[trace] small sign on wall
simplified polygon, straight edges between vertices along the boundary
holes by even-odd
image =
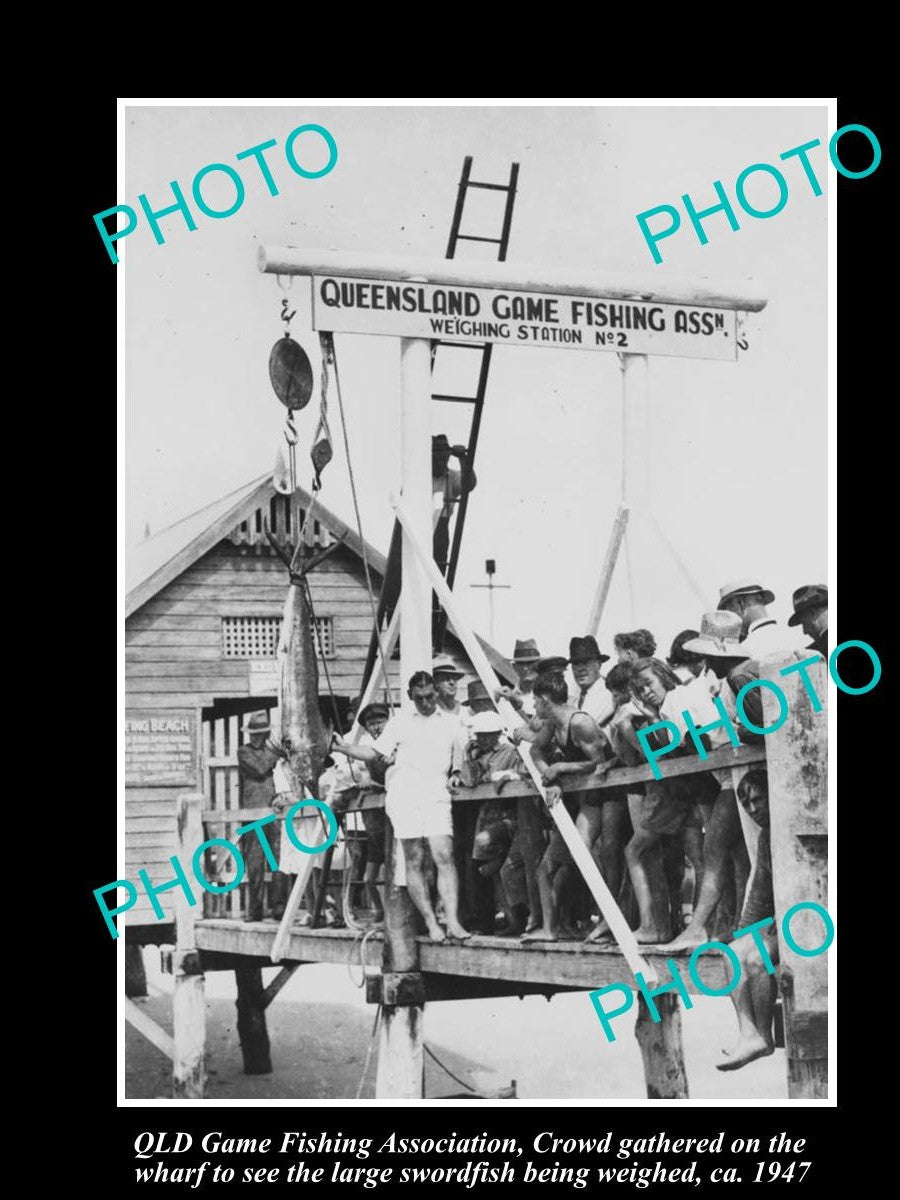
[[[198,783],[198,736],[196,711],[188,710],[130,710],[126,712],[125,729],[125,786],[179,786],[196,787]]]

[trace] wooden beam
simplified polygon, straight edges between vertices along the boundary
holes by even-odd
[[[775,673],[784,663],[770,659],[762,664],[761,675],[777,679],[788,704],[788,717],[780,727],[767,735],[770,834],[776,925],[780,931],[785,913],[797,903],[814,902],[828,909],[827,846],[827,709],[814,713],[808,694],[798,673],[778,677]],[[827,952],[811,958],[796,954],[779,934],[779,982],[783,999],[785,1035],[788,1064],[788,1093],[791,1098],[824,1099],[828,1097],[827,1017],[828,1013]],[[790,927],[795,942],[806,949],[821,945],[825,935],[822,918],[808,908],[793,916]],[[825,705],[828,693],[826,664],[821,660],[808,668],[809,683]],[[764,722],[773,726],[780,714],[776,696],[769,690],[763,691]]]
[[[275,978],[265,987],[263,995],[264,1003],[264,1007],[268,1007],[297,970],[302,963],[292,963],[283,967]]]
[[[664,779],[766,762],[766,751],[763,745],[747,745],[736,749],[729,746],[710,752],[705,760],[693,755],[662,762],[657,764]],[[602,776],[590,773],[577,780],[566,779],[563,789],[565,794],[619,787],[652,780],[654,776],[650,764],[633,767],[615,769]],[[472,788],[461,788],[451,797],[454,803],[495,799],[497,794],[492,783]],[[384,793],[369,793],[362,797],[355,797],[346,803],[346,812],[383,808]],[[538,795],[537,787],[525,779],[505,784],[500,794],[506,799]]]
[[[205,1053],[206,1024],[204,978],[202,974],[188,973],[178,967],[174,979],[173,1004],[173,1094],[175,1098],[202,1099],[206,1082]],[[183,794],[178,797],[176,815],[177,841],[177,855],[180,862],[189,864],[196,849],[203,841],[201,810],[204,799],[203,794]],[[174,892],[173,903],[175,926],[177,962],[182,964],[187,953],[196,950],[195,934],[197,918],[197,905],[189,905],[183,889],[179,888]]]
[[[748,280],[711,280],[613,271],[556,268],[534,265],[408,257],[380,253],[346,252],[278,246],[259,246],[258,265],[261,272],[285,275],[346,276],[420,282],[443,285],[514,289],[518,291],[547,292],[602,298],[696,305],[755,312],[765,307],[767,301],[758,285]]]
[[[627,528],[629,510],[624,504],[620,504],[611,531],[596,591],[592,603],[586,626],[586,634],[596,637],[598,632],[620,548]]]
[[[126,1021],[159,1050],[171,1061],[174,1059],[174,1043],[172,1038],[136,1004],[126,997],[124,1013]]]
[[[293,886],[286,904],[284,913],[280,921],[277,934],[271,947],[271,961],[276,964],[285,956],[284,952],[290,938],[293,923],[314,867],[315,854],[306,854],[304,858],[301,871],[296,875]],[[303,841],[306,846],[320,845],[327,835],[322,820],[316,821],[315,829],[322,835],[316,840]],[[301,823],[306,827],[311,827],[312,821],[302,819],[303,810],[301,810]],[[288,837],[283,829],[282,838]],[[318,810],[312,810],[318,816]]]

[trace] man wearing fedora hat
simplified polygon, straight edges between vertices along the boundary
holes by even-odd
[[[248,740],[237,750],[240,808],[272,807],[276,794],[273,771],[280,758],[285,757],[285,753],[268,738],[271,728],[268,712],[260,711],[251,715],[242,728]],[[267,865],[265,854],[257,836],[245,838],[240,850],[244,855],[248,888],[246,921],[262,921],[264,914],[264,890]],[[290,886],[290,877],[279,870],[272,873],[272,916],[278,920],[283,914]],[[260,837],[265,836],[276,859],[280,856],[281,833],[280,822],[272,822],[263,829],[257,831]]]
[[[467,451],[466,447],[460,444],[451,446],[445,434],[439,434],[432,437],[432,466],[434,509],[433,551],[435,560],[442,574],[446,573],[449,548],[449,523],[455,506],[462,497]],[[477,478],[474,471],[469,471],[466,492],[471,492],[477,484]],[[449,468],[450,457],[456,457],[460,464],[460,469]]]
[[[464,674],[456,665],[449,655],[437,655],[433,661],[431,673],[435,687],[438,710],[441,715],[451,716],[463,722],[465,715],[457,696],[458,684]]]
[[[827,633],[828,629],[828,588],[822,584],[802,585],[794,591],[792,599],[793,613],[788,622],[789,627],[801,626],[804,634],[811,640],[807,648],[817,650],[827,661],[828,655]]]
[[[586,712],[599,724],[608,718],[613,710],[612,698],[601,677],[601,665],[611,659],[609,655],[601,653],[595,638],[589,635],[584,637],[574,637],[570,639],[569,654],[569,663],[576,686],[579,690],[576,699],[576,707],[580,710]]]

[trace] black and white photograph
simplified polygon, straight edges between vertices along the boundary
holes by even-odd
[[[829,763],[838,694],[865,696],[882,671],[864,630],[829,636],[835,550],[834,197],[840,175],[864,185],[881,147],[864,125],[838,131],[834,100],[735,101],[119,101],[119,191],[95,218],[98,254],[114,263],[119,310],[120,524],[124,641],[120,661],[119,856],[96,894],[96,928],[120,963],[119,1105],[180,1101],[352,1106],[360,1102],[624,1105],[689,1102],[741,1106],[835,1101],[833,844],[829,846]]]

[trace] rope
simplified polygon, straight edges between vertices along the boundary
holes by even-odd
[[[374,1044],[381,1015],[382,1006],[380,1003],[377,1007],[369,1044],[364,1062],[362,1074],[355,1095],[355,1099],[359,1099],[361,1095],[364,1085]]]
[[[320,333],[320,341],[322,346],[323,360],[329,359],[333,365],[341,426],[358,534],[360,539],[364,569],[375,634],[382,665],[385,695],[389,709],[393,711],[393,701],[390,693],[388,667],[377,615],[377,604],[375,600],[362,525],[357,493],[355,475],[351,455],[335,350],[332,333]]]
[[[362,988],[365,982],[365,952],[367,940],[374,934],[383,930],[380,923],[367,929],[359,931],[350,948],[347,962],[348,974],[355,987]],[[359,944],[359,955],[361,973],[358,982],[354,975],[352,969],[354,965],[353,958]]]

